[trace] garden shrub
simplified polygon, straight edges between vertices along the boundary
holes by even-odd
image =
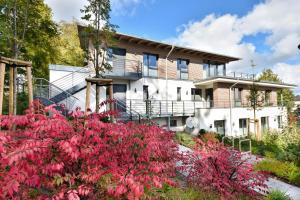
[[[300,168],[296,165],[293,163],[288,162],[284,162],[274,159],[265,159],[255,165],[255,169],[258,170],[262,171],[266,171],[282,179],[284,179],[291,183],[296,185],[300,185]]]
[[[155,126],[140,125],[132,123],[125,124],[119,123],[104,123],[100,119],[107,117],[110,113],[84,115],[78,110],[72,114],[73,119],[68,120],[51,106],[37,112],[32,109],[28,111],[26,115],[18,116],[0,116],[0,125],[2,129],[0,133],[0,199],[67,199],[71,200],[88,199],[104,199],[110,196],[121,199],[137,199],[146,197],[145,191],[154,188],[161,188],[164,183],[173,184],[171,177],[175,175],[175,167],[177,155],[177,145],[173,140],[173,134]]]
[[[292,200],[290,196],[283,192],[278,190],[274,190],[270,192],[267,197],[264,198],[264,200]]]
[[[177,132],[175,136],[176,141],[180,144],[189,148],[194,148],[192,147],[196,144],[194,140],[195,137],[190,134],[188,134],[184,132]]]
[[[197,188],[201,188],[202,190],[213,191],[220,193],[222,199],[236,199],[242,195],[254,199],[262,197],[254,189],[260,190],[264,191],[267,187],[265,183],[267,176],[263,173],[255,171],[252,164],[246,160],[242,158],[242,154],[234,149],[228,148],[221,143],[217,143],[209,142],[205,143],[198,139],[197,144],[193,152],[186,152],[184,156],[183,166],[181,168],[187,172],[187,181],[193,186]]]
[[[217,139],[217,134],[213,132],[208,132],[204,134],[202,135],[201,135],[200,139],[205,142],[209,142],[218,143],[219,141],[218,137]]]

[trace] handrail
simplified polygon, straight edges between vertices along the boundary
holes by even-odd
[[[41,80],[47,83],[49,84],[47,85],[50,85],[55,88],[59,90],[63,93],[67,93],[65,94],[69,95],[69,97],[72,97],[78,100],[79,100],[79,99],[66,91],[53,84],[47,80],[43,78],[34,78],[34,81],[39,80]],[[47,86],[46,84],[45,86]]]
[[[60,77],[60,78],[55,80],[52,82],[50,83],[54,84],[56,82],[66,78],[67,77],[72,75],[76,73],[78,73],[84,70],[88,69],[88,67],[86,66],[84,67],[80,67],[80,69],[76,71],[70,72],[72,73],[67,74],[64,76]]]

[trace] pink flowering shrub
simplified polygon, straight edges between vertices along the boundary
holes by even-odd
[[[267,179],[266,175],[260,172],[254,171],[253,165],[248,160],[243,158],[242,154],[238,151],[228,148],[221,143],[211,142],[204,143],[199,139],[197,139],[197,144],[193,152],[186,153],[183,159],[184,163],[182,168],[188,173],[187,178],[189,183],[194,186],[202,189],[219,193],[222,199],[238,199],[241,195],[250,197],[252,199],[259,199],[260,195],[258,191],[264,192],[267,187],[265,183]]]
[[[39,111],[29,110],[27,114],[20,116],[0,116],[0,160],[0,199],[67,199],[71,200],[88,199],[100,199],[109,196],[128,199],[137,199],[146,197],[145,191],[154,187],[159,189],[165,183],[172,184],[170,177],[174,176],[174,172],[177,155],[177,146],[173,141],[173,134],[154,126],[140,125],[132,123],[125,124],[119,123],[104,123],[100,119],[107,117],[112,113],[100,114],[92,114],[85,116],[78,110],[72,114],[73,119],[68,120],[52,107],[48,107]]]

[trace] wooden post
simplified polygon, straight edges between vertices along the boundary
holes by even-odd
[[[9,114],[12,115],[14,114],[14,103],[13,105],[14,101],[14,67],[10,66],[9,67]]]
[[[91,86],[91,82],[87,81],[86,94],[86,99],[85,110],[85,114],[87,114],[87,110],[90,109],[90,94]]]
[[[113,87],[112,82],[109,86],[109,99],[111,99],[112,101],[113,97]],[[110,110],[112,111],[114,108],[114,106],[112,102],[110,105]]]
[[[4,86],[5,70],[5,65],[4,63],[0,63],[0,115],[2,115],[3,107],[3,102],[4,90]]]
[[[27,67],[26,69],[27,71],[28,87],[28,94],[29,106],[32,104],[33,100],[33,93],[32,78],[32,74],[31,67]]]

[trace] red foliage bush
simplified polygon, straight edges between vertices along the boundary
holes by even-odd
[[[252,200],[261,197],[257,191],[264,191],[267,187],[265,183],[267,176],[263,173],[254,171],[253,165],[243,158],[242,154],[238,151],[225,147],[222,143],[210,142],[205,143],[198,139],[196,140],[197,144],[193,152],[186,153],[184,161],[183,168],[187,173],[188,182],[192,185],[208,191],[214,191],[221,194],[222,199],[237,199],[242,195],[251,197]]]
[[[73,120],[68,120],[50,106],[40,112],[33,114],[33,110],[22,116],[0,116],[0,126],[2,130],[0,134],[0,199],[65,199],[76,200],[81,198],[88,199],[100,199],[109,195],[118,198],[138,199],[145,196],[145,189],[150,191],[152,187],[160,187],[165,183],[173,183],[170,179],[174,174],[175,164],[177,156],[177,146],[173,141],[173,134],[155,126],[139,125],[132,123],[125,124],[119,123],[105,123],[100,120],[108,114],[92,114],[86,117],[78,110],[72,114]]]

